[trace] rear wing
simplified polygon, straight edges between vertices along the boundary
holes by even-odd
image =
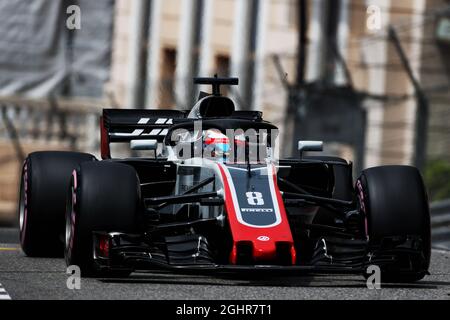
[[[102,159],[107,159],[111,158],[110,147],[110,143],[119,142],[130,142],[131,140],[148,139],[156,140],[162,143],[170,127],[175,124],[186,118],[188,112],[175,110],[129,109],[103,109],[103,113],[100,120],[101,132],[101,155]]]

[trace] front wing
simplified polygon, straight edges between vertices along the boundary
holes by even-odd
[[[320,274],[364,274],[369,266],[376,265],[382,268],[396,268],[405,275],[412,272],[406,267],[399,263],[402,257],[420,253],[420,246],[415,239],[410,239],[395,247],[371,250],[367,247],[363,250],[363,254],[355,255],[355,240],[348,240],[348,244],[344,244],[339,249],[340,257],[333,258],[332,254],[326,250],[326,241],[322,240],[325,246],[325,252],[323,247],[317,246],[316,253],[310,264],[298,265],[239,265],[215,263],[207,254],[207,244],[202,242],[201,236],[196,236],[164,245],[167,249],[163,249],[157,244],[149,245],[144,242],[142,235],[111,232],[94,232],[94,264],[98,271],[152,271],[163,270],[187,274],[191,273],[200,274],[242,274],[249,273],[254,274],[289,275]],[[348,245],[349,256],[343,258],[342,253]],[[361,247],[361,242],[356,245]]]

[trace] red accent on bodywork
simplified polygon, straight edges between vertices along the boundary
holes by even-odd
[[[294,245],[292,236],[289,224],[288,223],[287,216],[280,190],[279,189],[277,182],[276,171],[275,167],[273,167],[273,178],[276,195],[279,208],[282,219],[282,224],[283,222],[287,226],[290,237],[290,243],[291,261],[294,266],[296,263],[296,251]]]
[[[99,243],[99,252],[102,257],[109,257],[109,248],[110,250],[109,237],[107,236],[100,236]]]
[[[276,260],[277,256],[277,244],[286,244],[290,246],[291,262],[293,266],[296,262],[296,252],[293,239],[282,198],[276,181],[275,169],[273,175],[277,204],[280,212],[281,222],[275,226],[264,228],[250,227],[239,222],[235,212],[234,203],[238,199],[233,199],[231,191],[231,187],[224,170],[223,166],[219,164],[220,173],[223,181],[225,196],[225,207],[231,230],[233,240],[233,244],[230,256],[230,264],[237,264],[238,246],[239,243],[251,243],[252,247],[253,259],[256,263],[260,262],[269,263]],[[257,238],[262,236],[267,238],[263,241]]]
[[[100,131],[101,137],[100,135],[101,145],[101,158],[104,159],[109,159],[111,158],[110,149],[108,132],[107,131],[104,124],[103,118],[101,115],[100,120]]]

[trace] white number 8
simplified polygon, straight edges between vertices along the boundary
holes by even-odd
[[[247,200],[249,205],[264,205],[264,202],[262,194],[259,192],[246,192]]]

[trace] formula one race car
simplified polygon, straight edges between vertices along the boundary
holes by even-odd
[[[428,201],[421,175],[416,168],[407,166],[382,166],[364,170],[354,184],[352,176],[352,164],[341,158],[311,155],[311,151],[322,151],[322,143],[317,141],[300,141],[298,158],[277,159],[276,143],[277,127],[262,119],[262,113],[255,111],[237,111],[232,100],[220,94],[220,85],[237,85],[237,78],[195,78],[194,83],[213,85],[212,94],[201,93],[200,98],[190,111],[134,109],[104,109],[101,119],[101,161],[88,154],[72,152],[36,152],[29,155],[24,164],[20,194],[20,239],[23,250],[27,256],[56,256],[64,253],[67,265],[79,265],[83,276],[128,276],[132,271],[162,269],[184,272],[267,272],[299,275],[305,273],[364,273],[369,265],[380,267],[382,281],[404,282],[420,280],[427,274],[430,262],[430,221]],[[133,158],[112,159],[110,146],[113,142],[130,145]]]

